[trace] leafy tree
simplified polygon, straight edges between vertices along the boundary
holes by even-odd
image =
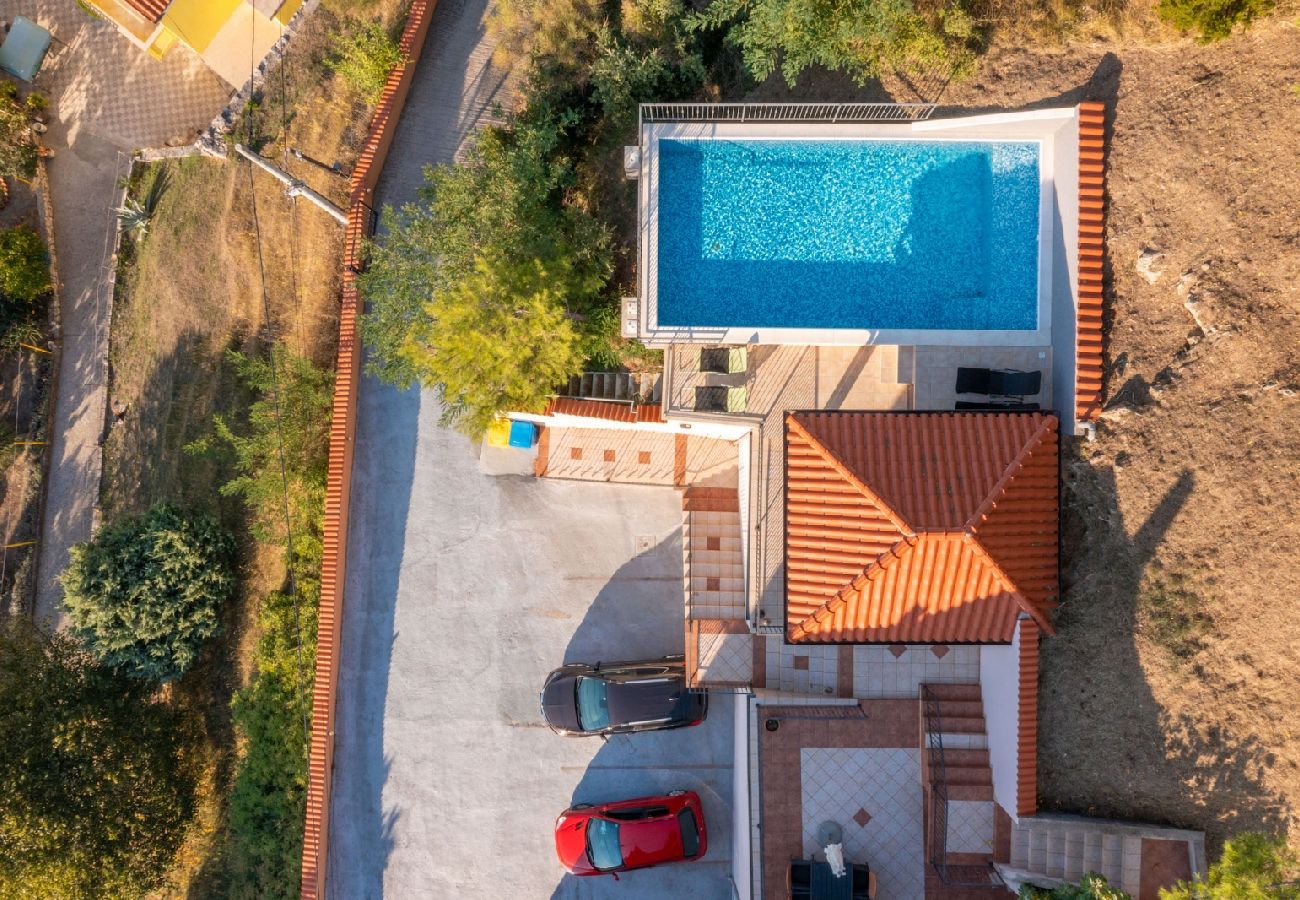
[[[426,306],[426,315],[410,333],[401,351],[408,364],[427,382],[437,386],[453,421],[457,421],[473,436],[481,435],[499,410],[539,411],[555,386],[580,369],[582,358],[578,333],[564,311],[564,297],[584,289],[573,283],[571,272],[563,261],[548,265],[539,260],[515,264],[499,259],[479,258],[474,271],[449,289],[438,293]]]
[[[1130,895],[1123,891],[1109,885],[1107,879],[1097,873],[1086,873],[1078,884],[1065,884],[1049,889],[1045,889],[1030,885],[1023,885],[1018,893],[1021,900],[1131,900]]]
[[[1256,18],[1272,9],[1274,5],[1273,0],[1160,0],[1157,7],[1160,17],[1182,31],[1196,32],[1199,42],[1208,43],[1230,36],[1237,26],[1247,26]]]
[[[607,233],[584,209],[564,202],[564,193],[573,183],[572,162],[566,151],[567,131],[576,124],[578,114],[534,108],[510,129],[486,129],[463,163],[427,169],[420,202],[386,214],[386,234],[371,250],[370,267],[360,281],[369,309],[363,320],[363,335],[372,352],[371,371],[400,386],[417,381],[446,387],[447,421],[460,421],[469,432],[481,429],[504,404],[530,404],[581,368],[582,357],[572,349],[588,313],[602,304],[601,292],[613,267]],[[524,390],[520,376],[551,379]],[[489,380],[478,388],[467,382],[471,373]]]
[[[30,113],[17,103],[15,87],[10,83],[0,81],[0,178],[13,177],[28,179],[34,177],[37,167],[38,149],[32,138],[30,128]]]
[[[238,431],[221,414],[214,417],[214,434],[185,447],[189,453],[228,453],[237,476],[220,487],[222,495],[242,497],[253,513],[253,535],[262,542],[284,542],[286,496],[296,541],[308,538],[314,531],[313,516],[323,508],[332,404],[333,373],[277,345],[268,361],[232,351],[227,356],[241,381],[259,396],[250,406],[247,424]]]
[[[176,851],[193,799],[195,781],[183,753],[184,722],[169,707],[151,698],[149,685],[119,677],[93,660],[67,635],[42,636],[27,623],[0,622],[0,817],[0,898],[139,897],[155,887]]]
[[[1300,897],[1300,885],[1294,881],[1297,858],[1284,839],[1257,833],[1244,833],[1226,841],[1221,859],[1209,867],[1208,876],[1191,883],[1183,882],[1172,889],[1160,890],[1161,900],[1293,900]]]
[[[960,75],[969,67],[975,29],[970,15],[960,2],[947,3],[941,11],[929,17],[921,15],[910,0],[713,0],[705,10],[691,18],[692,28],[729,28],[727,39],[739,47],[750,75],[762,81],[778,69],[791,86],[801,72],[814,64],[842,71],[861,84],[890,68],[921,73],[940,66]]]
[[[334,45],[335,57],[331,64],[332,69],[368,102],[373,103],[379,99],[391,71],[404,59],[398,44],[378,22],[367,22],[357,30],[337,35]]]
[[[0,300],[4,307],[4,316],[7,321],[28,318],[36,310],[38,301],[47,295],[51,289],[48,257],[41,236],[34,230],[24,224],[0,232]]]
[[[231,564],[234,546],[231,536],[212,520],[203,517],[187,518],[169,506],[156,506],[139,518],[102,528],[91,541],[73,547],[71,561],[62,578],[65,605],[74,631],[99,660],[137,678],[166,682],[181,676],[196,659],[203,642],[217,632],[219,608],[235,587]]]

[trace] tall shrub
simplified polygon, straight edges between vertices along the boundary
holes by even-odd
[[[25,622],[0,622],[0,898],[105,897],[142,897],[157,887],[177,848],[194,799],[194,775],[183,753],[185,725],[172,709],[151,698],[151,685],[119,677],[96,662],[67,635],[43,636]]]
[[[139,518],[102,528],[91,541],[73,547],[71,561],[62,578],[65,606],[74,631],[99,660],[136,678],[165,682],[181,676],[194,662],[204,641],[219,629],[219,609],[232,593],[235,581],[231,567],[234,545],[231,536],[212,520],[201,517],[188,518],[169,506],[156,506]]]

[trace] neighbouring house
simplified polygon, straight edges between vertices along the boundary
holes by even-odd
[[[87,4],[110,21],[133,43],[160,59],[179,42],[190,48],[217,74],[234,88],[242,87],[250,77],[251,61],[263,59],[303,4],[303,0],[84,0]]]
[[[835,822],[847,860],[870,866],[881,898],[1005,897],[1022,881],[1049,885],[1097,871],[1139,899],[1205,867],[1199,833],[1040,813],[1036,794],[1039,644],[1051,638],[1059,590],[1059,456],[1062,439],[1088,434],[1100,402],[1104,114],[1099,105],[931,120],[932,107],[871,104],[644,105],[638,146],[625,148],[625,168],[639,183],[639,297],[624,300],[624,333],[664,350],[663,372],[588,373],[561,387],[543,415],[511,414],[536,428],[536,443],[524,452],[485,446],[485,457],[517,452],[538,477],[659,484],[681,491],[685,657],[695,686],[746,695],[737,749],[733,878],[742,897],[789,898],[800,866],[818,861],[822,826]],[[985,371],[1022,373],[1020,395],[970,390]]]

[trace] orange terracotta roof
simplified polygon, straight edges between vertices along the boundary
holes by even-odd
[[[143,16],[149,21],[155,23],[161,19],[170,4],[171,0],[125,0],[128,5]]]
[[[786,418],[786,613],[788,637],[795,642],[870,643],[1010,642],[1022,610],[1051,632],[1045,612],[1057,595],[1057,419],[1048,414],[970,413],[921,414],[847,411],[794,413]]]
[[[1089,102],[1079,104],[1079,221],[1078,306],[1076,332],[1076,418],[1080,421],[1094,420],[1101,410],[1103,371],[1103,303],[1105,176],[1105,112],[1103,103]]]
[[[1031,816],[1037,813],[1037,714],[1040,630],[1036,622],[1026,619],[1020,622],[1018,720],[1017,783],[1016,803],[1018,816]]]
[[[551,399],[545,411],[546,416],[559,414],[635,423],[663,422],[663,408],[657,404],[630,405],[599,400],[556,397]]]

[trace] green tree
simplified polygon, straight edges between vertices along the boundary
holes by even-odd
[[[334,71],[368,102],[372,103],[378,100],[391,72],[404,58],[397,43],[378,22],[369,22],[361,25],[357,30],[336,35],[334,45],[335,57],[330,64]]]
[[[68,636],[43,636],[26,623],[0,622],[0,821],[0,898],[140,897],[156,886],[176,850],[193,801],[194,779],[182,749],[186,726],[169,707],[149,697],[150,686],[121,677],[99,665]]]
[[[313,516],[323,507],[332,405],[333,373],[276,344],[270,360],[254,358],[231,350],[227,357],[243,384],[258,394],[249,409],[247,422],[237,428],[220,414],[214,418],[214,434],[186,446],[187,453],[226,453],[237,475],[220,488],[222,495],[241,497],[253,513],[253,534],[260,542],[283,543],[285,539],[285,499],[296,539],[307,538],[314,532]]]
[[[533,402],[558,382],[539,383],[525,391],[514,376],[522,374],[545,379],[558,372],[560,382],[580,369],[582,358],[572,351],[575,336],[591,325],[590,312],[609,302],[601,295],[613,268],[607,232],[582,208],[564,201],[573,183],[573,164],[568,152],[568,130],[577,123],[576,112],[554,114],[539,105],[508,129],[486,129],[463,163],[427,169],[420,202],[385,214],[385,234],[371,249],[370,266],[359,283],[369,308],[362,322],[364,337],[372,352],[370,370],[399,386],[421,381],[434,386],[451,377],[446,421],[460,420],[470,432],[482,427],[504,403]],[[465,382],[469,372],[447,368],[451,357],[467,359],[474,374],[489,377],[492,385],[477,389]],[[450,333],[498,327],[505,315],[512,327],[500,332]],[[483,292],[483,309],[475,311],[468,285]],[[556,347],[537,346],[542,341],[560,341]],[[513,302],[518,315],[505,313]]]
[[[210,519],[202,517],[188,518],[169,506],[156,506],[139,518],[101,528],[91,541],[75,546],[63,577],[64,604],[75,633],[99,660],[137,678],[166,682],[181,676],[196,659],[203,642],[219,630],[219,607],[231,594],[235,581],[231,567],[234,545],[231,535]]]
[[[547,264],[539,260],[513,264],[500,259],[479,258],[473,271],[449,289],[438,292],[426,306],[426,316],[413,327],[401,352],[411,369],[440,391],[449,420],[456,422],[474,437],[483,434],[496,413],[505,410],[540,411],[554,387],[579,370],[583,359],[579,333],[565,313],[565,298],[584,289],[572,283],[572,272],[563,261]]]
[[[1273,0],[1160,0],[1157,7],[1160,17],[1181,31],[1194,31],[1201,43],[1209,43],[1230,36],[1237,26],[1248,26],[1256,18],[1272,9],[1274,5]]]
[[[51,290],[48,256],[40,235],[33,229],[23,224],[0,232],[0,303],[3,309],[3,324],[6,328],[13,323],[30,319],[38,309],[39,303]]]
[[[728,40],[740,47],[747,70],[760,81],[778,70],[792,86],[800,73],[814,64],[842,71],[861,84],[891,68],[920,73],[944,67],[954,74],[963,74],[971,64],[975,29],[971,16],[959,0],[944,5],[940,11],[928,16],[920,14],[910,0],[714,0],[690,21],[694,28],[728,28]]]
[[[1298,860],[1284,839],[1257,833],[1244,833],[1226,841],[1221,858],[1209,867],[1208,876],[1190,883],[1184,882],[1173,888],[1160,891],[1161,900],[1293,900],[1300,897],[1300,885],[1294,881]]]
[[[1023,900],[1131,900],[1130,895],[1120,889],[1110,886],[1106,878],[1096,873],[1086,873],[1078,884],[1063,884],[1050,889],[1039,888],[1032,885],[1022,885],[1018,896]]]
[[[33,177],[37,169],[38,150],[30,132],[30,113],[17,102],[16,91],[11,83],[0,81],[0,178],[14,177],[28,179]]]

